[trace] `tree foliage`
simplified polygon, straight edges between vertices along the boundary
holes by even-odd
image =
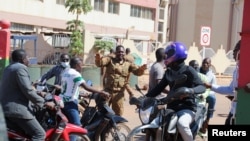
[[[92,8],[90,4],[90,0],[66,0],[65,7],[68,8],[68,12],[74,14],[78,15],[82,14],[86,14],[88,12],[92,10]]]
[[[73,31],[77,30],[81,31],[84,27],[84,25],[82,21],[78,20],[72,20],[70,21],[69,21],[66,23],[67,25],[66,29],[70,31]],[[77,24],[77,28],[76,26]]]
[[[99,51],[102,53],[105,53],[103,52],[108,51],[114,47],[114,43],[110,41],[100,40],[96,40],[94,44],[94,47]]]
[[[71,37],[70,35],[71,39],[69,46],[70,48],[70,55],[73,56],[79,56],[77,57],[83,56],[84,49],[83,36],[84,23],[80,20],[79,21],[79,17],[81,14],[85,14],[92,10],[92,8],[90,4],[90,0],[66,0],[65,5],[65,6],[68,10],[68,12],[76,15],[76,18],[67,22],[67,27],[66,29],[72,32]]]

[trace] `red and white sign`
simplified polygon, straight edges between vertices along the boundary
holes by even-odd
[[[201,46],[209,46],[210,44],[210,39],[211,31],[211,27],[206,26],[202,26],[201,28],[201,32],[200,41]]]

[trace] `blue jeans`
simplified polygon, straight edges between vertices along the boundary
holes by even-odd
[[[216,100],[215,94],[209,94],[207,98],[206,97],[206,101],[208,104],[207,119],[209,119],[213,117],[213,114],[215,110],[214,111]]]
[[[78,107],[78,102],[76,101],[71,101],[69,102],[65,102],[64,105],[63,111],[67,118],[68,118],[69,122],[70,123],[81,126],[79,114]]]
[[[78,105],[78,101],[72,101],[68,102],[65,102],[64,105],[63,111],[67,118],[68,118],[69,122],[70,123],[80,126],[81,126],[80,118],[79,116]],[[70,136],[70,141],[76,141],[76,136]]]

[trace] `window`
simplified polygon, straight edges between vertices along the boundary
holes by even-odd
[[[104,0],[94,0],[94,10],[99,11],[105,12],[104,11]]]
[[[158,31],[163,32],[163,28],[164,26],[163,22],[158,22]]]
[[[21,48],[22,45],[23,44],[25,44],[25,42],[28,40],[24,40],[23,39],[23,43],[22,43],[22,41],[20,40],[14,40],[12,37],[12,35],[17,35],[21,36],[23,34],[19,33],[11,33],[10,46],[12,49],[19,48]]]
[[[11,27],[10,28],[11,30],[22,31],[30,31],[28,32],[32,31],[33,33],[34,29],[34,26],[33,25],[29,25],[16,23],[11,23]]]
[[[108,13],[119,14],[119,3],[115,2],[109,1],[108,9]]]
[[[52,46],[55,47],[68,47],[68,46],[70,42],[70,36],[66,34],[53,34],[52,37]]]
[[[56,0],[56,4],[63,5],[65,5],[65,0]]]
[[[158,42],[163,42],[163,34],[162,33],[158,33]]]
[[[153,17],[153,10],[149,8],[146,8],[138,6],[131,5],[131,9],[130,16],[135,17],[149,19],[151,19],[152,21]]]
[[[164,20],[164,9],[160,9],[159,14],[159,19]]]
[[[15,23],[12,22],[10,27],[11,33],[11,35],[25,35],[23,34],[27,35],[30,34],[34,32],[34,26],[32,25],[23,24]],[[25,43],[28,40],[22,40],[24,41],[19,40],[15,40],[11,38],[10,42],[10,46],[13,47],[21,47],[21,45]]]
[[[140,17],[141,13],[141,11],[140,7],[136,6],[131,6],[131,11],[130,15],[133,17]]]
[[[65,0],[56,0],[56,4],[64,5],[65,4]]]

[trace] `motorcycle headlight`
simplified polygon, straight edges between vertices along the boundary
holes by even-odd
[[[144,110],[140,109],[139,112],[140,119],[143,124],[147,124],[149,121],[150,116],[151,112],[153,109],[152,105],[151,107],[148,108]]]

